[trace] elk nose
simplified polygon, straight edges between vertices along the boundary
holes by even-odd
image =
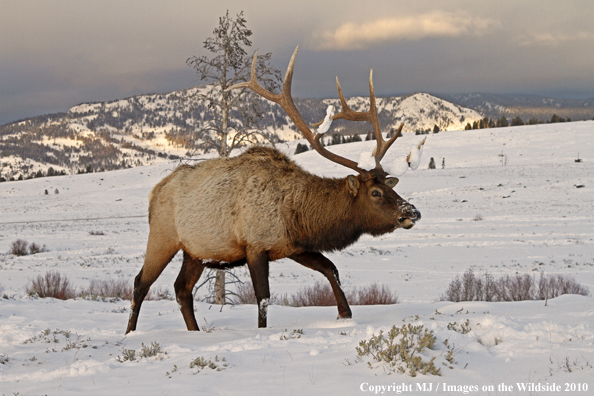
[[[401,223],[406,222],[404,221],[409,220],[414,223],[416,221],[421,219],[421,213],[413,206],[410,211],[409,213],[408,213],[404,216],[398,219],[398,222]]]

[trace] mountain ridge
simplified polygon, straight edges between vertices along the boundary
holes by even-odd
[[[46,174],[51,166],[52,172],[77,173],[118,169],[144,165],[183,157],[196,147],[194,132],[211,118],[207,104],[201,97],[209,87],[202,85],[162,94],[145,94],[102,102],[82,103],[72,107],[67,112],[38,116],[0,126],[0,157],[2,165],[0,177],[7,180]],[[425,93],[417,93],[399,97],[376,97],[376,105],[380,124],[384,133],[394,130],[404,120],[404,133],[432,131],[436,125],[439,130],[464,130],[465,124],[482,119],[483,115],[474,110],[462,107]],[[259,105],[264,114],[259,126],[278,136],[281,140],[289,141],[303,138],[281,107],[261,98]],[[326,107],[331,104],[340,109],[340,102],[338,98],[316,99],[306,99],[294,98],[295,103],[303,118],[308,124],[317,122],[325,116]],[[328,134],[365,134],[372,129],[370,124],[337,120]],[[355,111],[368,111],[369,97],[352,97],[347,99],[348,106]],[[237,113],[231,113],[233,122],[239,122]]]

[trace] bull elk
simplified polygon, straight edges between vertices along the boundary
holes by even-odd
[[[183,264],[174,285],[177,300],[188,330],[199,330],[194,314],[192,290],[206,267],[226,269],[247,263],[258,304],[258,327],[266,327],[269,292],[269,262],[283,258],[289,258],[313,270],[319,271],[328,279],[336,299],[339,318],[352,318],[351,310],[341,288],[337,267],[321,253],[344,249],[365,234],[376,236],[391,232],[398,228],[410,229],[421,216],[418,210],[399,196],[393,189],[399,180],[385,172],[380,163],[386,152],[397,138],[402,127],[387,141],[383,139],[378,121],[372,77],[370,72],[370,109],[366,112],[355,112],[348,107],[337,80],[342,111],[331,118],[371,122],[376,140],[375,168],[367,170],[350,160],[327,150],[320,142],[321,133],[314,134],[296,109],[291,94],[292,77],[297,48],[290,61],[284,80],[281,94],[270,93],[258,83],[256,76],[256,54],[253,61],[250,81],[238,84],[228,89],[249,88],[261,96],[280,105],[315,150],[325,158],[351,169],[358,174],[341,178],[325,178],[307,172],[274,148],[255,146],[236,157],[212,159],[193,166],[182,165],[156,185],[149,196],[149,219],[150,229],[144,265],[135,279],[131,313],[126,333],[135,331],[141,305],[150,287],[179,250],[183,250]]]

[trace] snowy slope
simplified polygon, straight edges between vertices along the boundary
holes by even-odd
[[[146,215],[148,191],[176,166],[172,162],[118,171],[0,183],[0,252],[7,252],[12,241],[19,238],[46,245],[49,252],[22,257],[0,254],[0,287],[9,299],[0,298],[0,393],[7,395],[78,394],[210,394],[247,395],[376,394],[376,386],[395,386],[385,393],[421,394],[422,385],[444,395],[470,394],[493,395],[591,394],[594,385],[594,297],[564,296],[551,300],[508,303],[465,302],[461,303],[437,302],[452,278],[473,267],[475,274],[563,274],[572,276],[594,292],[594,142],[594,121],[581,122],[468,131],[447,131],[428,136],[420,168],[403,176],[395,191],[416,205],[424,217],[415,227],[376,238],[366,237],[343,251],[327,255],[337,266],[347,288],[383,282],[399,294],[400,305],[353,307],[353,320],[336,321],[336,307],[299,308],[271,306],[268,329],[257,329],[255,305],[217,307],[198,302],[196,316],[200,325],[210,332],[188,333],[174,301],[146,301],[141,312],[138,331],[124,337],[129,302],[108,303],[79,300],[62,301],[27,297],[24,288],[30,279],[49,270],[60,270],[78,287],[87,286],[89,279],[133,279],[141,267],[148,231]],[[356,347],[362,339],[405,323],[423,324],[438,336],[435,349],[424,354],[443,362],[445,340],[455,348],[453,369],[442,365],[442,376],[393,374],[357,361]],[[271,264],[271,292],[291,294],[324,278],[287,259]],[[328,176],[345,176],[350,172],[310,151],[293,157],[307,170]],[[119,362],[127,349],[138,351],[156,341],[165,352],[156,357]],[[371,151],[374,141],[331,146],[337,153],[356,160],[361,151]],[[177,256],[153,287],[171,290],[181,264]],[[404,154],[421,137],[409,133],[398,139],[385,160]],[[225,358],[224,371],[190,368],[190,362],[200,356],[212,360]],[[561,385],[561,391],[547,392],[535,386]],[[426,169],[430,158],[434,156],[438,169]],[[519,383],[533,384],[532,390],[518,390]],[[281,147],[292,154],[295,141]],[[240,268],[236,274],[247,280],[246,269]],[[460,324],[467,323],[470,331],[462,335]],[[301,338],[292,332],[302,328]],[[578,153],[583,162],[574,162]]]

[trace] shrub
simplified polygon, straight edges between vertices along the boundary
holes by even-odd
[[[74,298],[76,294],[67,277],[62,275],[56,271],[48,271],[44,276],[40,275],[29,283],[26,288],[29,295],[37,295],[42,298],[50,297],[63,300]]]
[[[269,301],[270,305],[290,305],[295,307],[312,306],[335,306],[336,302],[332,288],[327,282],[319,281],[312,286],[303,287],[295,294],[289,297],[287,295],[281,296],[272,293]],[[344,292],[350,305],[370,305],[393,304],[398,303],[398,296],[390,290],[388,286],[384,285],[377,285],[375,283],[365,287]],[[233,304],[256,304],[257,300],[251,282],[244,282],[237,285]]]
[[[336,305],[336,300],[333,291],[329,284],[318,281],[312,286],[301,288],[296,294],[291,297],[290,305],[297,307],[310,306],[332,306]]]
[[[545,277],[541,274],[538,286],[538,295],[539,299],[543,300],[557,297],[564,294],[575,294],[587,296],[590,294],[588,289],[578,283],[572,278],[561,275],[550,275]]]
[[[201,356],[192,361],[189,365],[190,369],[195,368],[201,369],[208,368],[218,371],[224,370],[228,366],[224,357],[219,361],[218,356],[215,356],[215,360],[213,362],[211,359],[207,360]]]
[[[545,275],[541,273],[538,283],[535,277],[527,274],[511,276],[507,275],[495,280],[490,274],[486,273],[481,277],[476,277],[470,268],[463,275],[461,279],[458,275],[451,281],[445,293],[441,295],[440,300],[456,302],[465,301],[509,301],[542,300],[557,297],[564,294],[576,294],[588,296],[590,290],[576,282],[574,278],[563,275]]]
[[[80,296],[84,298],[89,298],[95,300],[103,298],[118,298],[124,300],[132,300],[133,294],[133,286],[128,282],[124,280],[115,280],[113,279],[101,280],[94,279],[90,280],[89,287],[80,291]]]
[[[234,296],[233,303],[236,304],[256,304],[257,301],[253,287],[253,284],[250,282],[243,282],[237,284],[236,288],[236,292]]]
[[[298,143],[298,144],[294,153],[295,155],[298,154],[305,152],[307,152],[309,149],[307,145],[308,144],[304,144]]]
[[[522,275],[510,276],[508,275],[499,279],[497,283],[497,295],[499,301],[519,301],[534,300],[539,298],[535,298],[535,285],[534,278],[527,274]]]
[[[28,254],[28,242],[24,240],[18,239],[16,241],[12,242],[10,249],[8,253],[13,254],[17,256],[23,256]]]
[[[117,362],[123,363],[127,361],[136,361],[145,358],[155,357],[156,360],[163,360],[164,356],[162,355],[167,355],[167,352],[163,351],[160,346],[157,342],[153,341],[149,346],[144,345],[144,343],[140,344],[142,345],[141,349],[137,352],[136,350],[123,348],[122,351],[122,355],[119,355],[115,358]]]
[[[436,339],[433,330],[429,330],[422,325],[414,326],[409,323],[399,328],[394,325],[390,331],[385,335],[381,330],[378,335],[374,335],[368,340],[361,340],[356,350],[360,358],[370,356],[375,363],[368,362],[369,367],[372,368],[381,365],[387,366],[389,370],[401,373],[408,373],[414,378],[418,373],[425,374],[441,375],[440,368],[435,367],[434,362],[436,358],[434,357],[427,361],[422,360],[421,352],[426,349],[433,349],[435,345]]]
[[[110,299],[132,300],[134,288],[133,287],[133,283],[122,279],[118,280],[112,279],[108,279],[100,280],[94,279],[90,281],[88,288],[82,289],[78,295],[80,297],[93,300]],[[173,297],[168,289],[163,290],[152,288],[146,296],[144,300],[172,300]]]
[[[48,251],[44,244],[42,248],[36,243],[29,244],[28,242],[24,240],[19,239],[11,243],[11,247],[8,253],[13,254],[17,256],[22,256],[44,252]]]
[[[368,286],[354,291],[350,293],[348,299],[350,304],[355,305],[381,305],[398,304],[398,296],[390,290],[390,288],[386,285],[378,285],[375,283]]]
[[[34,254],[38,253],[47,252],[48,251],[45,245],[44,244],[41,248],[38,244],[34,243],[31,243],[29,246],[29,254]]]

